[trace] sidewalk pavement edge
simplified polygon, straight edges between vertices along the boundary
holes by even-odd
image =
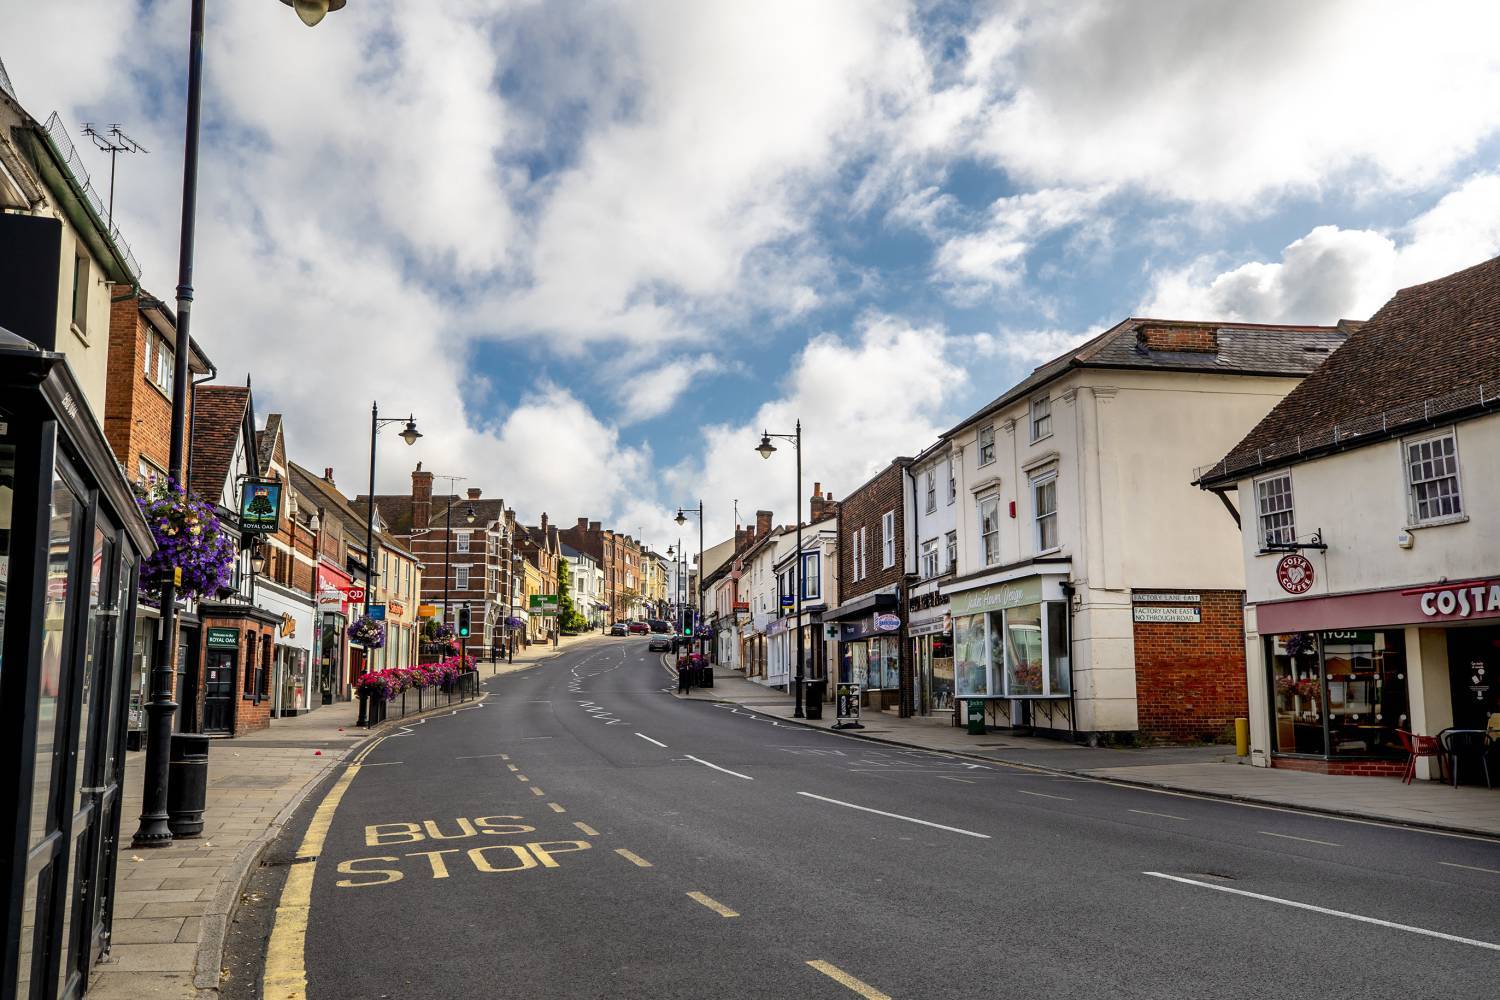
[[[1287,803],[1270,797],[1200,789],[1164,781],[1097,774],[1085,769],[1056,767],[1041,764],[1017,762],[949,749],[933,751],[973,761],[1042,773],[1066,776],[1103,783],[1284,810],[1381,824],[1389,826],[1456,834],[1490,840],[1500,840],[1491,830],[1453,824],[1395,818],[1375,812]],[[911,749],[933,750],[920,744],[821,726],[804,720],[777,716],[777,721],[869,742]],[[713,700],[739,705],[733,698],[682,696],[674,694],[679,700]],[[671,670],[664,655],[661,662],[665,669]]]

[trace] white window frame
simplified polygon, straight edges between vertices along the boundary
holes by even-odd
[[[978,439],[978,465],[982,467],[992,464],[996,461],[995,434],[995,427],[991,425],[980,429]]]
[[[157,334],[152,334],[156,341],[156,365],[155,380],[157,385],[168,395],[172,394],[175,371],[175,362],[166,340]]]
[[[1032,476],[1029,481],[1031,493],[1034,530],[1034,544],[1038,554],[1054,551],[1061,547],[1060,528],[1058,518],[1057,469],[1050,469]],[[1050,484],[1052,488],[1052,509],[1044,515],[1041,511],[1038,500],[1041,489]],[[1044,527],[1043,522],[1050,518],[1055,537],[1053,545],[1044,544]]]
[[[470,589],[470,567],[466,564],[459,564],[454,566],[454,578],[453,589],[458,590],[466,590]]]
[[[865,572],[865,548],[866,528],[862,526],[853,532],[852,559],[851,569],[853,580],[858,581],[864,578]]]
[[[950,456],[947,462],[947,472],[948,488],[947,503],[950,505],[955,504],[957,495],[955,469],[955,463],[951,456]]]
[[[1421,527],[1460,522],[1468,519],[1463,502],[1463,485],[1456,429],[1451,427],[1434,433],[1402,441],[1402,460],[1407,491],[1408,527]],[[1452,441],[1451,472],[1428,479],[1413,480],[1411,450],[1415,447],[1435,444],[1447,440]],[[1453,511],[1422,517],[1419,512],[1420,506],[1417,496],[1417,486],[1443,481],[1452,478],[1454,485],[1454,491],[1451,496],[1454,506]],[[1427,462],[1437,461],[1428,457]]]
[[[895,511],[886,511],[882,518],[882,568],[892,568],[895,564]]]
[[[462,531],[455,534],[454,538],[455,542],[455,552],[461,554],[468,554],[471,550],[471,534],[467,531]]]
[[[981,566],[999,565],[1000,561],[1000,499],[998,494],[991,494],[978,498],[976,506],[978,534],[980,545],[979,560]],[[989,533],[984,532],[986,506],[994,506],[994,530]],[[993,536],[993,546],[987,546],[987,540]]]
[[[947,572],[956,572],[957,568],[958,549],[957,546],[957,530],[952,530],[946,533],[945,542]]]
[[[1291,470],[1286,469],[1255,479],[1252,486],[1254,497],[1256,523],[1259,551],[1266,552],[1268,544],[1287,544],[1296,539],[1295,494]],[[1263,487],[1285,479],[1287,506],[1267,512]],[[1288,517],[1287,523],[1272,529],[1278,536],[1274,539],[1267,539],[1268,532],[1266,521],[1268,517],[1278,517],[1284,514]]]
[[[801,556],[801,567],[802,597],[804,601],[821,599],[821,553],[815,550],[803,552]]]
[[[926,469],[925,490],[925,512],[929,514],[935,513],[936,509],[936,467]]]
[[[940,567],[938,544],[938,538],[932,538],[922,542],[921,546],[920,569],[922,579],[931,579],[939,575]]]
[[[1031,399],[1029,420],[1030,426],[1030,440],[1032,444],[1052,436],[1052,419],[1050,407],[1050,395],[1044,395]]]

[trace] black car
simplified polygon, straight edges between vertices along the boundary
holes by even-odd
[[[657,634],[670,634],[672,631],[671,623],[665,620],[656,619],[648,620],[651,632]]]
[[[648,650],[654,652],[659,651],[666,652],[671,651],[672,645],[671,637],[666,636],[653,636],[650,641]]]

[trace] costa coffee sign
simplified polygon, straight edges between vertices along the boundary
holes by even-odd
[[[1282,589],[1288,593],[1298,595],[1306,593],[1313,585],[1315,578],[1314,566],[1307,558],[1299,553],[1291,553],[1281,559],[1277,567],[1277,580]]]
[[[1261,602],[1256,610],[1258,628],[1263,635],[1307,631],[1384,628],[1405,625],[1500,618],[1500,578],[1423,584],[1413,587],[1325,596],[1306,596],[1299,599]]]
[[[1473,616],[1486,617],[1500,613],[1500,581],[1469,581],[1426,590],[1403,592],[1418,595],[1419,608],[1426,617],[1456,617],[1461,619]]]

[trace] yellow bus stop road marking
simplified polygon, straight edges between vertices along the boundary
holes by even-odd
[[[893,1000],[889,995],[880,991],[858,979],[844,972],[830,963],[820,960],[810,960],[806,964],[844,986],[867,1000]]]
[[[587,824],[579,821],[574,822],[575,827],[588,836],[595,837],[600,835],[599,832]]]
[[[739,913],[720,903],[703,893],[696,891],[690,891],[686,893],[692,899],[725,918],[732,918],[740,916]]]
[[[619,847],[615,852],[638,867],[646,868],[653,867],[651,863],[630,851]]]
[[[549,802],[548,805],[555,813],[565,813],[566,809],[556,802]]]
[[[535,796],[541,797],[545,795],[545,792],[536,786],[532,786],[531,791]]]

